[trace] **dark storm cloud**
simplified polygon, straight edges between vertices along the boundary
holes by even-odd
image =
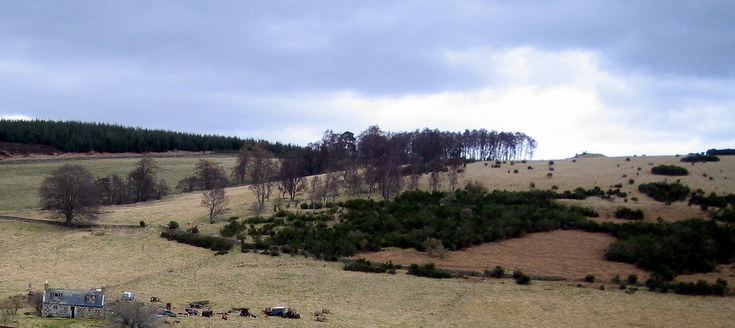
[[[603,93],[599,96],[615,105],[661,113],[693,100],[722,106],[731,99],[735,46],[735,5],[730,1],[347,1],[7,1],[0,4],[0,114],[40,118],[100,121],[148,127],[227,134],[298,123],[320,125],[318,129],[335,128],[340,119],[305,100],[352,91],[368,97],[398,97],[406,95],[482,89],[497,83],[481,68],[499,64],[491,61],[474,65],[454,65],[446,56],[450,53],[528,48],[552,52],[579,51],[596,54],[599,68],[617,76],[633,76],[646,90],[639,90],[634,98]],[[696,88],[686,91],[694,80]]]

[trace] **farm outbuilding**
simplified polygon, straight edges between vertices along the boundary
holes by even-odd
[[[103,318],[105,313],[104,309],[105,305],[105,297],[103,288],[87,290],[75,290],[63,288],[52,288],[45,284],[43,298],[43,305],[41,313],[42,317],[73,318]]]

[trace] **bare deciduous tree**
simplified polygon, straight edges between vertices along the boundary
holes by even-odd
[[[429,185],[432,192],[436,192],[441,186],[441,175],[440,171],[436,170],[433,170],[429,175]]]
[[[326,193],[325,190],[324,185],[321,180],[319,176],[313,176],[310,181],[310,189],[309,187],[310,195],[309,193],[311,204],[313,209],[317,203],[321,203],[324,198]]]
[[[201,206],[206,207],[209,211],[209,215],[210,223],[214,223],[215,217],[226,212],[227,208],[228,200],[225,190],[222,188],[215,188],[217,189],[206,190],[202,194]]]
[[[197,181],[202,189],[207,190],[226,187],[228,180],[224,170],[220,165],[207,160],[199,160],[195,166]]]
[[[378,179],[377,181],[382,197],[386,200],[393,196],[397,195],[400,191],[402,184],[402,178],[400,168],[396,163],[389,159],[385,159],[377,162],[378,175]]]
[[[64,218],[67,225],[71,225],[73,220],[78,220],[82,217],[89,219],[94,219],[99,207],[99,198],[97,189],[92,174],[84,167],[80,165],[67,164],[60,167],[53,172],[51,176],[46,178],[43,182],[39,190],[41,200],[41,204],[44,209],[52,210],[59,216]]]
[[[380,179],[378,166],[373,165],[369,165],[364,169],[363,178],[364,184],[366,188],[367,198],[371,200],[372,194],[375,190],[379,180]]]
[[[250,173],[252,183],[249,188],[253,191],[256,197],[256,203],[254,209],[259,213],[263,210],[265,203],[269,198],[273,186],[273,182],[278,169],[277,162],[273,160],[272,154],[268,151],[259,147],[258,149],[254,150],[251,156]]]
[[[434,238],[429,238],[422,244],[426,250],[427,255],[433,257],[437,257],[443,260],[446,254],[446,251],[441,240]]]
[[[280,181],[278,185],[278,189],[282,193],[281,197],[288,195],[289,199],[293,202],[297,194],[306,187],[304,175],[306,175],[304,161],[302,157],[299,157],[298,151],[291,151],[285,155],[281,162],[280,173]]]
[[[459,178],[464,172],[461,165],[461,160],[451,160],[450,163],[448,173],[447,172],[448,177],[448,181],[452,191],[456,190],[458,186],[459,182]]]
[[[3,325],[8,324],[17,313],[18,311],[23,305],[22,295],[14,295],[16,296],[11,296],[7,298],[0,301],[0,314],[2,321]]]
[[[324,182],[324,186],[325,198],[331,197],[333,202],[334,202],[337,196],[339,196],[339,192],[341,185],[340,175],[336,172],[329,172],[325,175]]]
[[[112,311],[106,318],[106,327],[135,328],[156,328],[164,326],[164,322],[161,318],[157,317],[157,310],[154,306],[138,301],[118,301],[111,304]]]
[[[232,168],[231,176],[235,178],[240,183],[244,182],[244,180],[248,172],[248,166],[250,155],[250,150],[247,145],[243,145],[239,151],[237,157],[236,165]]]
[[[410,189],[418,189],[420,182],[422,174],[418,163],[413,163],[410,167],[410,175],[409,173],[407,188]]]
[[[137,165],[128,175],[129,184],[133,191],[135,198],[135,202],[144,202],[156,197],[158,188],[157,183],[157,172],[159,167],[155,160],[149,155],[145,155],[137,164]]]
[[[354,162],[347,164],[342,174],[342,180],[345,184],[346,190],[348,196],[354,197],[358,195],[362,192],[363,188],[363,178],[359,171],[359,166]]]
[[[95,180],[99,194],[100,203],[103,205],[119,205],[128,203],[130,198],[130,192],[127,183],[116,174],[113,174],[106,177]]]

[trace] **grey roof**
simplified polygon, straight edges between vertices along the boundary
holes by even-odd
[[[58,288],[46,288],[44,292],[44,303],[53,304],[79,306],[94,307],[104,307],[104,292],[101,290],[74,290]],[[54,297],[54,294],[61,294],[58,298]]]

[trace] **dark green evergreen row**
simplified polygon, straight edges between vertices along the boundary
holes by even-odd
[[[257,144],[253,139],[244,140],[236,137],[229,137],[213,135],[207,135],[127,127],[117,125],[72,121],[57,121],[35,120],[30,121],[16,120],[0,120],[0,141],[17,143],[46,145],[68,152],[108,152],[112,153],[129,152],[141,153],[146,152],[161,152],[177,150],[186,151],[237,151],[246,143]],[[266,145],[273,152],[279,155],[292,147],[276,143]]]

